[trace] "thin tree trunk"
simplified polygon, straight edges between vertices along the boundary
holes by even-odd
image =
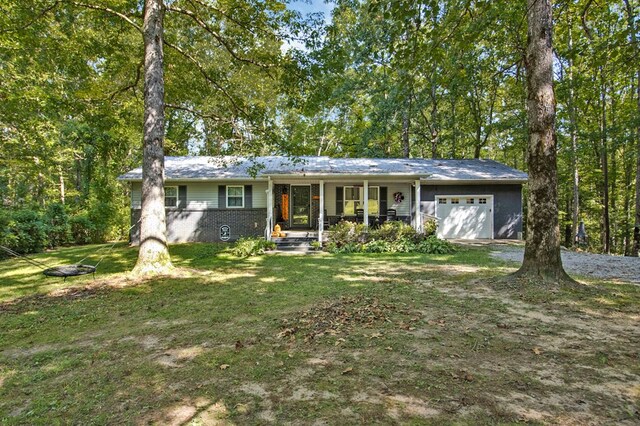
[[[527,234],[523,265],[514,275],[551,284],[571,280],[563,269],[560,253],[560,236],[558,214],[556,141],[555,124],[555,98],[553,86],[552,19],[552,6],[550,0],[527,0],[528,5],[527,20],[528,24],[527,49],[525,60],[527,75],[527,109],[529,136],[528,152],[529,186],[527,221]]]
[[[601,82],[601,121],[600,125],[601,135],[601,160],[600,158],[603,176],[602,189],[603,213],[603,234],[602,238],[603,246],[603,252],[609,254],[611,251],[610,244],[611,240],[610,233],[609,195],[609,183],[608,160],[607,126],[606,115],[606,94],[607,90],[605,81],[603,67],[600,68]]]
[[[430,95],[432,103],[431,106],[431,121],[430,131],[431,147],[431,159],[438,159],[439,136],[438,113],[438,108],[435,78],[432,78],[431,89],[431,93]]]
[[[164,12],[162,0],[145,0],[143,32],[145,51],[145,73],[143,147],[143,172],[140,241],[141,241],[137,263],[133,273],[144,274],[161,274],[172,268],[166,238],[166,218],[164,204],[164,87],[163,64],[163,20]]]
[[[623,161],[624,175],[624,187],[623,206],[624,228],[623,232],[624,250],[624,256],[630,256],[632,251],[632,245],[630,229],[631,225],[630,217],[631,203],[630,189],[632,180],[632,168],[628,161]],[[626,159],[626,151],[623,147],[623,159]]]
[[[410,123],[411,117],[412,97],[410,93],[406,103],[405,110],[403,114],[402,135],[402,140],[403,158],[409,158],[410,154]]]
[[[65,204],[65,183],[63,171],[62,166],[60,163],[58,166],[59,181],[60,193],[60,198],[61,204]]]
[[[571,159],[573,174],[573,184],[572,191],[573,195],[572,208],[572,212],[571,245],[576,237],[578,228],[580,207],[579,186],[580,179],[579,178],[578,161],[577,122],[575,100],[575,87],[573,67],[574,63],[573,58],[573,43],[571,26],[573,25],[570,21],[569,34],[569,70],[570,92],[569,91],[570,117]]]
[[[635,215],[634,238],[634,242],[632,251],[632,255],[637,257],[640,252],[640,65],[636,69],[636,118],[637,122],[636,133],[636,144],[637,148],[636,155],[636,168],[635,191]],[[636,34],[635,15],[632,6],[628,0],[623,0],[624,2],[627,15],[627,20],[635,53],[634,57],[637,59],[640,52],[640,46]]]
[[[456,112],[456,98],[457,94],[453,94],[451,98],[452,106],[452,124],[453,122],[452,131],[452,137],[451,158],[454,159],[457,157],[457,148],[458,128]]]

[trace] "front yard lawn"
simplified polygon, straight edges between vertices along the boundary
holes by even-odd
[[[0,261],[0,424],[108,423],[219,424],[396,424],[506,424],[520,422],[564,424],[639,424],[640,415],[640,286],[589,280],[579,291],[553,291],[492,282],[492,278],[514,271],[514,265],[492,260],[485,248],[462,248],[452,255],[270,255],[245,259],[234,258],[218,245],[188,244],[171,247],[176,273],[159,279],[136,281],[125,274],[135,263],[136,249],[121,244],[101,263],[95,280],[90,276],[62,279],[44,278],[37,270],[16,260]],[[71,247],[35,257],[51,265],[72,263],[100,247]]]

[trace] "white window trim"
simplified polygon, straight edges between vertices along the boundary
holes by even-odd
[[[352,185],[350,186],[343,186],[343,214],[346,210],[346,203],[349,201],[353,201],[358,202],[364,206],[364,186],[358,186]],[[359,191],[359,195],[363,198],[356,200],[346,200],[346,188],[355,188],[362,189],[362,191]],[[380,208],[380,186],[369,186],[368,189],[370,190],[374,188],[377,189],[378,197],[377,201],[378,211],[377,215],[381,215]],[[356,215],[356,209],[354,208],[353,215]],[[373,201],[370,198],[369,201]]]
[[[179,204],[179,187],[177,186],[165,186],[164,189],[164,198],[165,208],[178,208]],[[175,198],[176,200],[175,205],[171,206],[167,206],[166,203],[167,198],[166,191],[169,188],[175,188]]]
[[[227,185],[225,189],[226,192],[225,197],[226,208],[231,209],[239,209],[244,208],[245,202],[245,192],[244,185]],[[229,188],[241,188],[242,192],[241,200],[242,202],[241,206],[229,206]]]

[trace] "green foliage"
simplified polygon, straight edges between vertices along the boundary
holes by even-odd
[[[244,237],[239,239],[231,250],[233,254],[239,257],[247,257],[261,255],[270,250],[274,250],[276,248],[276,244],[261,237]]]
[[[77,244],[88,244],[92,242],[95,234],[95,228],[93,223],[85,213],[82,213],[72,217],[69,222],[71,230],[71,234],[73,241]]]
[[[48,240],[48,247],[55,247],[65,245],[72,242],[71,226],[65,206],[60,203],[52,203],[47,208],[44,216],[44,220],[47,226]]]
[[[41,251],[48,245],[48,227],[43,218],[41,213],[35,210],[27,209],[21,209],[16,211],[11,211],[4,213],[0,224],[3,228],[0,232],[0,244],[5,246],[19,253],[33,253]]]
[[[452,253],[456,250],[451,243],[439,239],[434,235],[418,233],[411,226],[399,221],[387,222],[376,229],[365,227],[361,224],[343,221],[329,229],[330,240],[326,247],[328,251],[334,253],[412,253],[443,254]]]
[[[436,235],[438,222],[435,218],[427,218],[423,223],[423,229],[425,234],[428,235]]]
[[[89,212],[82,210],[71,215],[66,206],[59,203],[52,203],[44,210],[29,208],[13,210],[7,209],[0,211],[0,244],[20,253],[35,253],[45,249],[74,244],[85,244],[105,241],[112,229],[120,229],[121,218],[113,216],[113,207],[104,203],[100,203],[93,207],[89,206]]]
[[[322,243],[316,240],[312,241],[311,241],[310,245],[313,249],[317,251],[322,249]]]

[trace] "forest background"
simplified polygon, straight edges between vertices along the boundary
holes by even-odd
[[[523,62],[526,45],[526,3],[504,0],[332,1],[330,17],[281,1],[179,0],[165,2],[166,155],[324,155],[348,157],[490,158],[527,171],[526,79]],[[115,178],[142,163],[143,73],[142,4],[135,0],[28,0],[8,0],[0,6],[0,244],[26,253],[66,244],[79,244],[125,238],[129,224],[129,188]],[[633,226],[640,221],[640,66],[637,1],[558,0],[554,6],[554,34],[560,218],[566,245],[571,245],[579,220],[585,221],[591,251],[633,254]]]

